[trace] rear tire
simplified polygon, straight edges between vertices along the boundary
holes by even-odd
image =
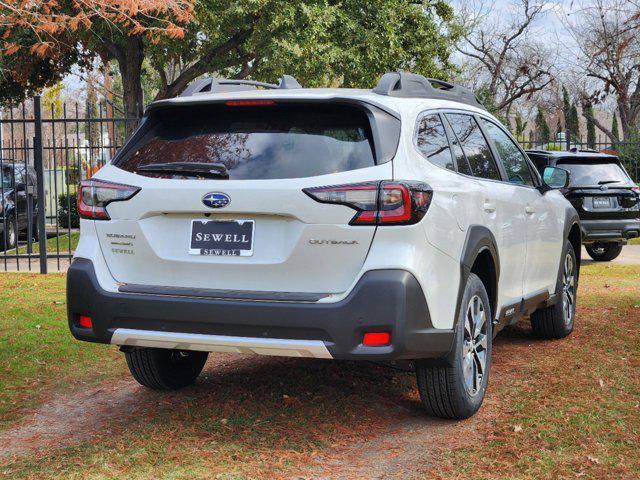
[[[429,415],[449,419],[464,419],[473,415],[482,405],[488,383],[491,361],[492,339],[492,312],[486,289],[479,277],[472,273],[467,280],[456,327],[455,342],[451,366],[435,366],[427,360],[416,360],[415,365],[418,387],[422,404]]]
[[[208,356],[208,352],[172,350],[168,349],[144,348],[136,348],[125,352],[126,361],[132,376],[143,386],[156,390],[173,390],[185,387],[193,383],[203,369]]]
[[[593,244],[585,246],[585,248],[590,256],[594,261],[610,261],[618,257],[621,252],[623,245],[619,243],[613,242],[598,242]]]
[[[549,339],[559,339],[567,336],[573,331],[578,285],[578,271],[575,252],[571,243],[567,241],[564,248],[563,253],[562,271],[560,273],[560,282],[558,283],[557,290],[559,297],[555,305],[537,310],[530,317],[532,329],[535,335],[540,338]]]

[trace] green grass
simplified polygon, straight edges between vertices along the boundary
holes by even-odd
[[[47,239],[47,247],[46,251],[50,253],[56,253],[58,250],[61,254],[69,251],[73,252],[76,248],[79,240],[80,234],[79,232],[71,232],[71,237],[67,232],[56,237],[51,237]],[[39,253],[39,242],[32,242],[32,253]],[[18,248],[19,255],[27,253],[27,245]]]
[[[76,385],[95,382],[120,374],[124,371],[117,352],[107,346],[77,342],[71,335],[67,327],[65,293],[65,276],[60,274],[40,275],[2,273],[0,277],[0,427],[20,417],[21,410],[37,405],[42,399],[56,392],[68,390]]]
[[[629,244],[636,245],[640,245],[640,238],[634,238],[629,241]]]

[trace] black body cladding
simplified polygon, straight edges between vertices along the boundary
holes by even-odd
[[[346,298],[336,303],[312,303],[313,298],[290,298],[283,300],[283,293],[268,299],[263,291],[255,298],[247,298],[247,292],[240,298],[232,292],[161,291],[142,290],[133,285],[121,287],[119,292],[108,292],[99,287],[92,261],[78,257],[73,262],[67,274],[67,294],[69,326],[73,335],[80,340],[109,344],[115,329],[120,328],[263,338],[322,340],[333,357],[339,359],[388,361],[422,358],[443,358],[449,353],[454,337],[453,330],[434,329],[422,289],[413,275],[403,270],[377,270],[366,273]],[[391,333],[391,345],[382,347],[370,347],[362,345],[363,336],[366,331],[387,331]],[[80,328],[76,323],[79,315],[92,316],[93,330]]]

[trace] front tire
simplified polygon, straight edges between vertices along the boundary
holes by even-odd
[[[578,282],[578,266],[574,249],[570,242],[567,241],[563,253],[563,260],[560,275],[560,280],[557,287],[558,298],[555,305],[548,307],[539,309],[532,314],[530,319],[533,333],[540,338],[549,339],[559,339],[568,336],[573,330],[576,305]]]
[[[492,341],[492,316],[491,307],[485,286],[477,275],[472,273],[467,280],[456,325],[455,342],[451,366],[434,366],[427,360],[416,360],[415,365],[418,387],[422,404],[429,415],[449,419],[464,419],[473,415],[482,405],[488,384],[491,361]]]
[[[620,255],[623,245],[619,243],[613,242],[598,242],[593,244],[584,246],[587,252],[594,261],[610,261],[616,258]]]
[[[201,372],[208,357],[208,352],[147,348],[135,348],[125,352],[126,361],[132,376],[143,386],[156,390],[173,390],[185,387],[192,384]]]

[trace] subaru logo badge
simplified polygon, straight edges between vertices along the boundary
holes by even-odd
[[[203,196],[202,203],[206,206],[210,208],[223,208],[230,204],[231,200],[229,196],[223,193],[214,192],[210,192]]]

